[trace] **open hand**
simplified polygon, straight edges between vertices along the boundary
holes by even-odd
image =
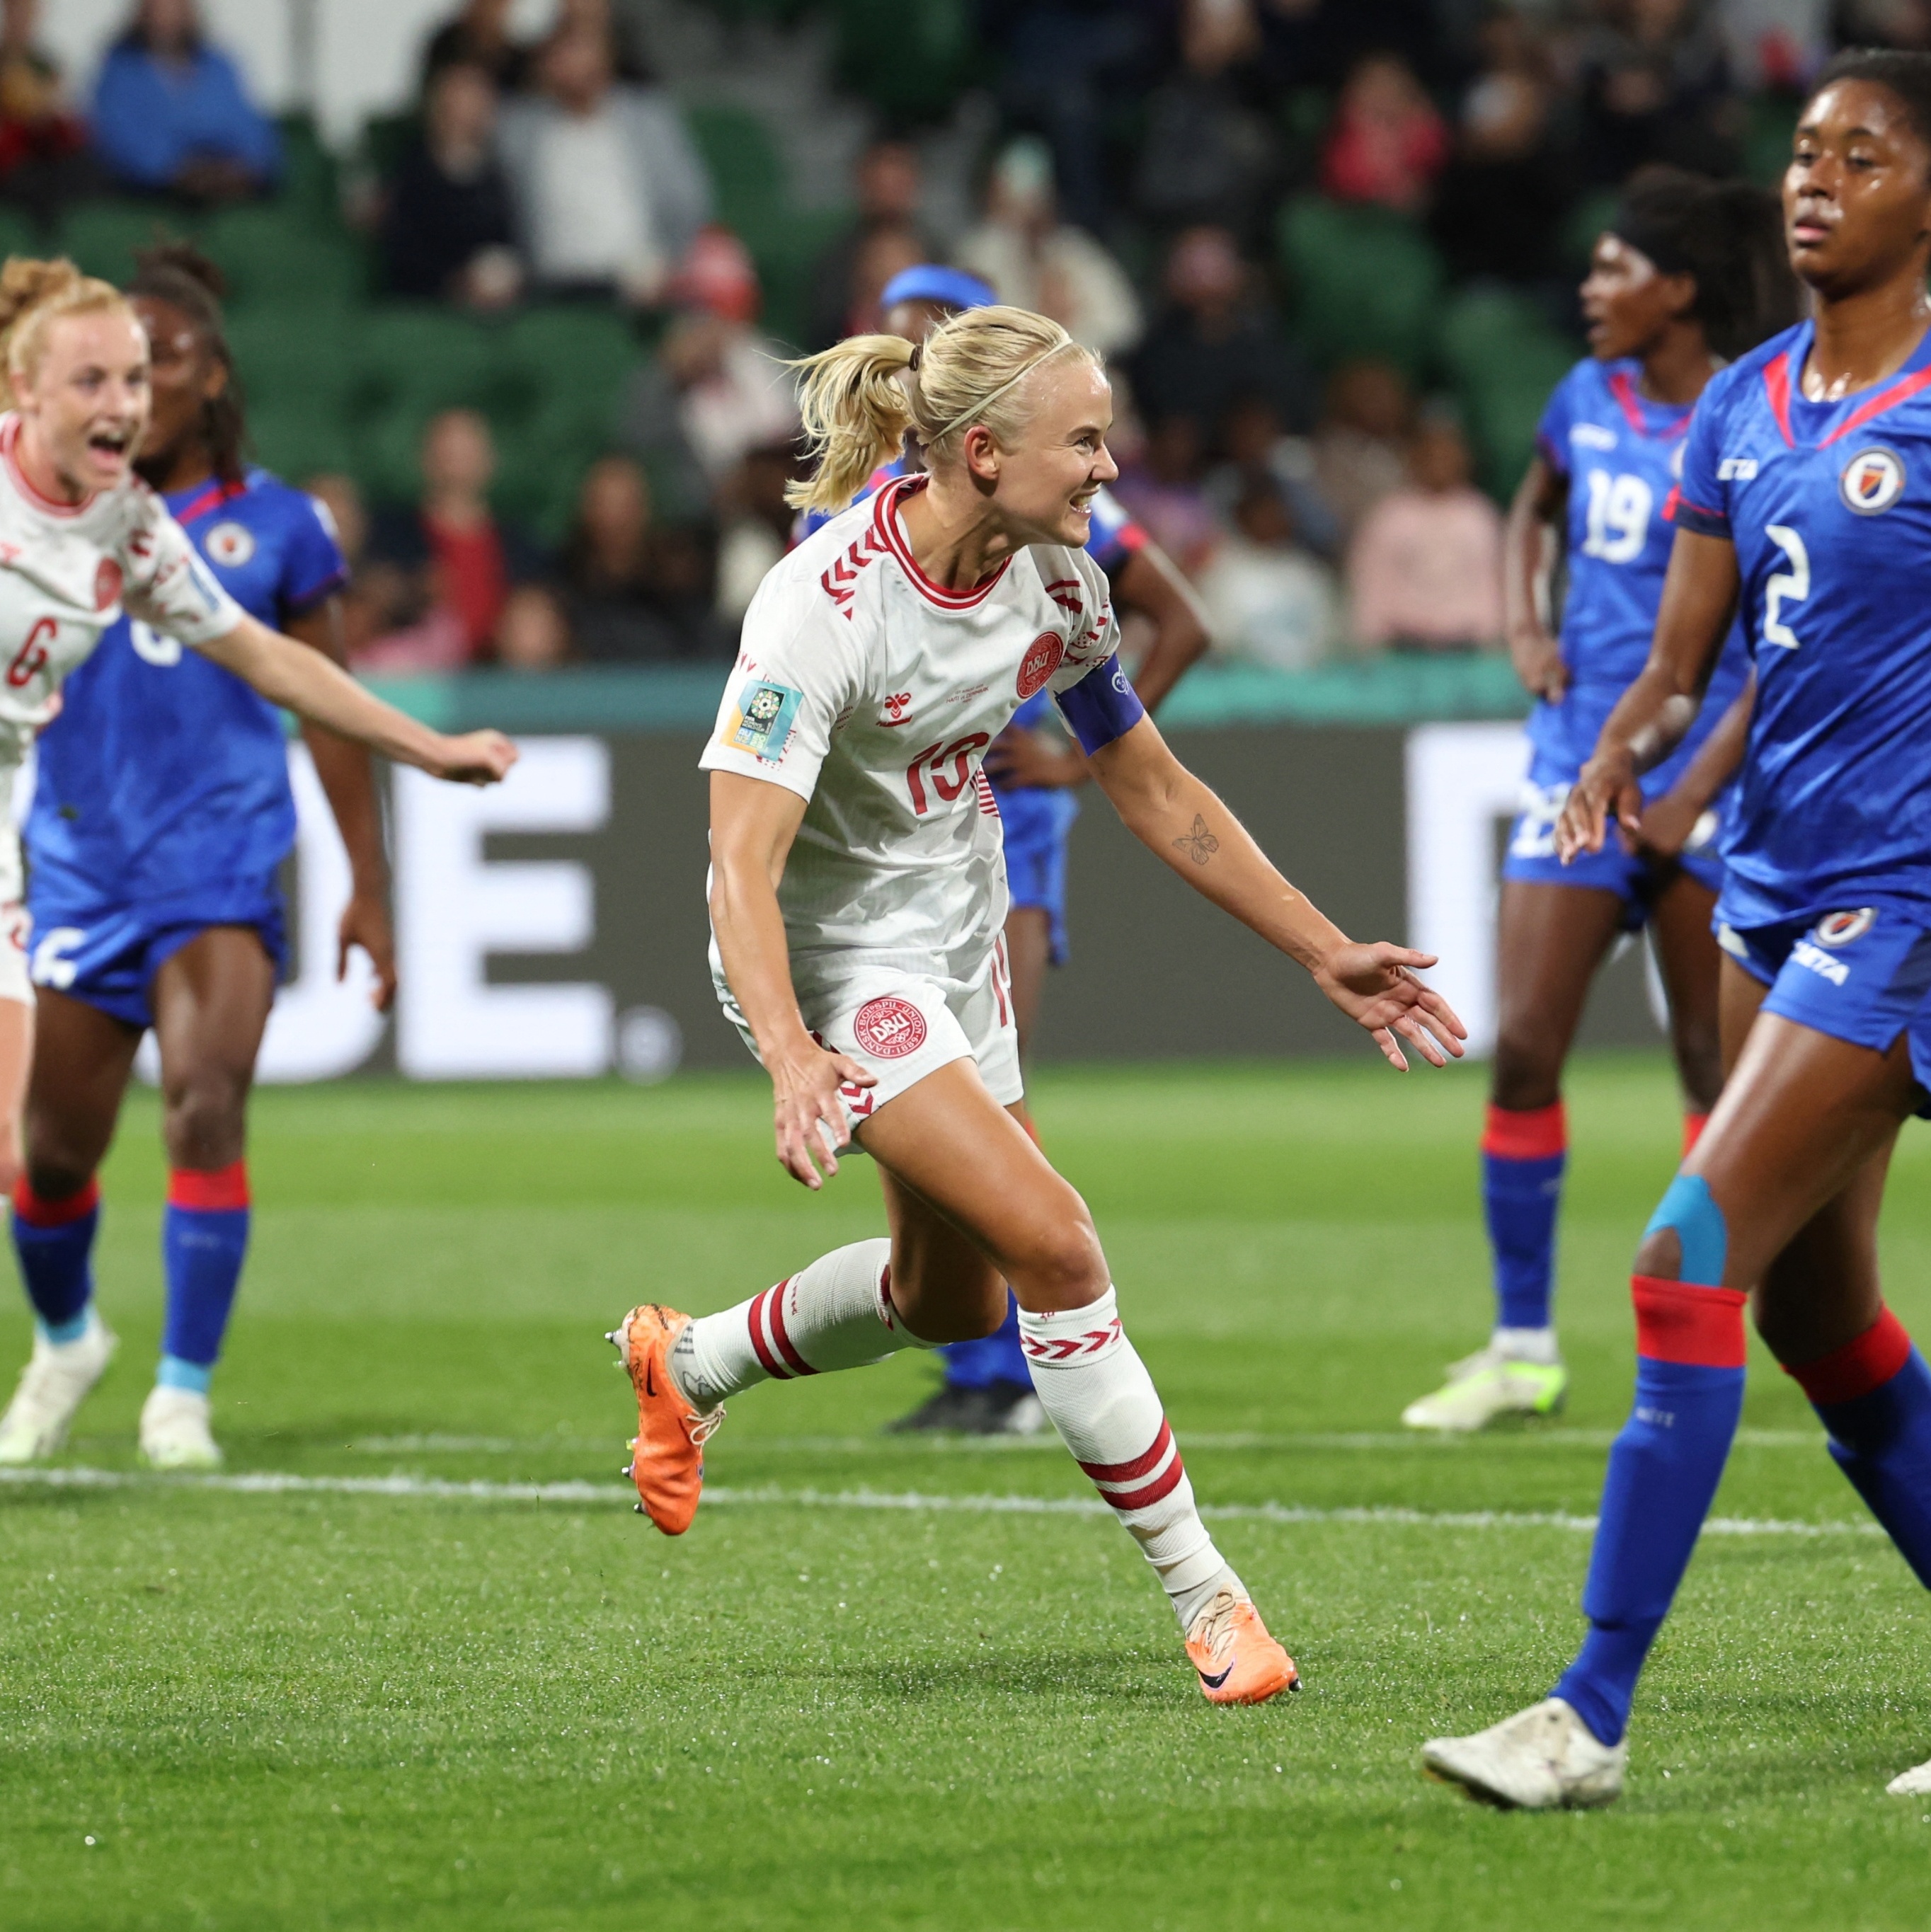
[[[1437,957],[1383,941],[1369,944],[1350,943],[1337,948],[1313,969],[1315,982],[1336,1006],[1369,1032],[1395,1069],[1406,1072],[1408,1066],[1395,1036],[1403,1036],[1434,1066],[1443,1066],[1449,1057],[1461,1058],[1467,1030],[1443,998],[1415,977],[1416,972],[1435,965]]]
[[[519,754],[515,746],[502,734],[493,729],[440,737],[438,760],[430,768],[432,776],[446,781],[482,786],[500,782],[517,761]]]
[[[837,1151],[850,1144],[839,1088],[864,1090],[876,1084],[875,1077],[846,1056],[807,1041],[795,1053],[769,1064],[773,1086],[776,1148],[778,1160],[794,1178],[815,1192],[838,1172]]]
[[[1566,865],[1581,854],[1601,852],[1612,820],[1633,843],[1641,840],[1644,802],[1632,761],[1625,753],[1605,757],[1599,754],[1589,759],[1569,792],[1556,825],[1557,854]]]

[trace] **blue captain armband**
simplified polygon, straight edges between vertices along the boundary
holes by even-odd
[[[1085,753],[1090,755],[1124,736],[1147,714],[1115,654],[1090,670],[1080,682],[1055,697],[1062,714]]]

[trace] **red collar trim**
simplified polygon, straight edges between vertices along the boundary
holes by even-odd
[[[17,459],[17,446],[22,426],[19,416],[10,413],[0,424],[0,457],[4,457],[7,472],[17,488],[35,508],[48,514],[63,518],[76,518],[85,512],[96,500],[96,494],[90,494],[77,503],[62,502],[45,496],[27,476]]]
[[[177,512],[173,513],[176,521],[185,526],[220,507],[223,504],[247,493],[245,484],[218,478],[212,481],[203,490]]]
[[[942,610],[956,611],[976,608],[996,588],[1011,566],[1014,557],[1009,555],[991,574],[966,591],[953,591],[940,585],[929,578],[914,558],[905,536],[899,514],[899,506],[913,494],[926,487],[929,478],[922,474],[898,478],[880,490],[875,497],[873,530],[881,537],[913,585],[927,601]]]
[[[1644,413],[1642,400],[1634,380],[1626,370],[1617,370],[1608,372],[1608,385],[1631,428],[1641,436],[1668,442],[1686,434],[1692,412],[1686,409],[1677,420],[1659,431],[1652,430]]]
[[[1827,447],[1931,386],[1931,365],[1896,380],[1863,403],[1815,446],[1818,448]],[[1782,352],[1764,366],[1764,378],[1767,398],[1787,446],[1797,447],[1789,417],[1791,374],[1788,352]]]
[[[1789,409],[1791,391],[1789,361],[1788,351],[1778,352],[1764,367],[1763,376],[1767,400],[1786,446],[1794,448],[1796,444],[1791,426]]]

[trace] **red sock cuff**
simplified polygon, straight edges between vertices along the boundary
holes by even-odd
[[[1710,1115],[1702,1112],[1686,1112],[1683,1118],[1682,1154],[1686,1160],[1695,1147],[1707,1124]]]
[[[100,1203],[100,1191],[98,1177],[91,1177],[80,1192],[60,1200],[50,1200],[36,1195],[23,1174],[16,1183],[13,1198],[14,1210],[19,1219],[31,1227],[53,1228],[71,1224],[95,1210]]]
[[[1545,1159],[1566,1151],[1566,1112],[1560,1100],[1547,1106],[1530,1110],[1509,1110],[1491,1104],[1487,1109],[1481,1146],[1482,1153],[1511,1160],[1525,1160]]]
[[[1651,1360],[1694,1366],[1740,1370],[1746,1365],[1747,1346],[1743,1319],[1746,1292],[1637,1275],[1632,1277],[1632,1294],[1636,1314],[1638,1354]]]
[[[251,1204],[246,1162],[242,1160],[217,1171],[170,1169],[167,1198],[169,1205],[185,1209],[217,1211],[245,1209]]]
[[[1872,1326],[1849,1343],[1819,1358],[1795,1366],[1785,1365],[1785,1372],[1797,1380],[1813,1405],[1827,1406],[1853,1400],[1884,1384],[1899,1372],[1909,1357],[1912,1345],[1908,1332],[1887,1307],[1884,1307]]]

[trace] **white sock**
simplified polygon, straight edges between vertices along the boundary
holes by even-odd
[[[1560,1360],[1554,1328],[1535,1328],[1496,1327],[1491,1334],[1491,1348],[1506,1359],[1539,1366],[1553,1366]]]
[[[1214,1545],[1197,1510],[1191,1487],[1154,1384],[1122,1328],[1111,1287],[1100,1300],[1080,1310],[1046,1315],[1020,1312],[1020,1334],[1036,1392],[1065,1442],[1154,1567],[1185,1631],[1223,1586],[1244,1598],[1248,1593]]]
[[[929,1346],[905,1330],[890,1300],[890,1240],[879,1238],[845,1246],[815,1261],[794,1276],[724,1312],[691,1321],[679,1337],[671,1355],[671,1368],[679,1386],[695,1408],[708,1411],[731,1395],[768,1378],[785,1379],[870,1364],[908,1347]]]

